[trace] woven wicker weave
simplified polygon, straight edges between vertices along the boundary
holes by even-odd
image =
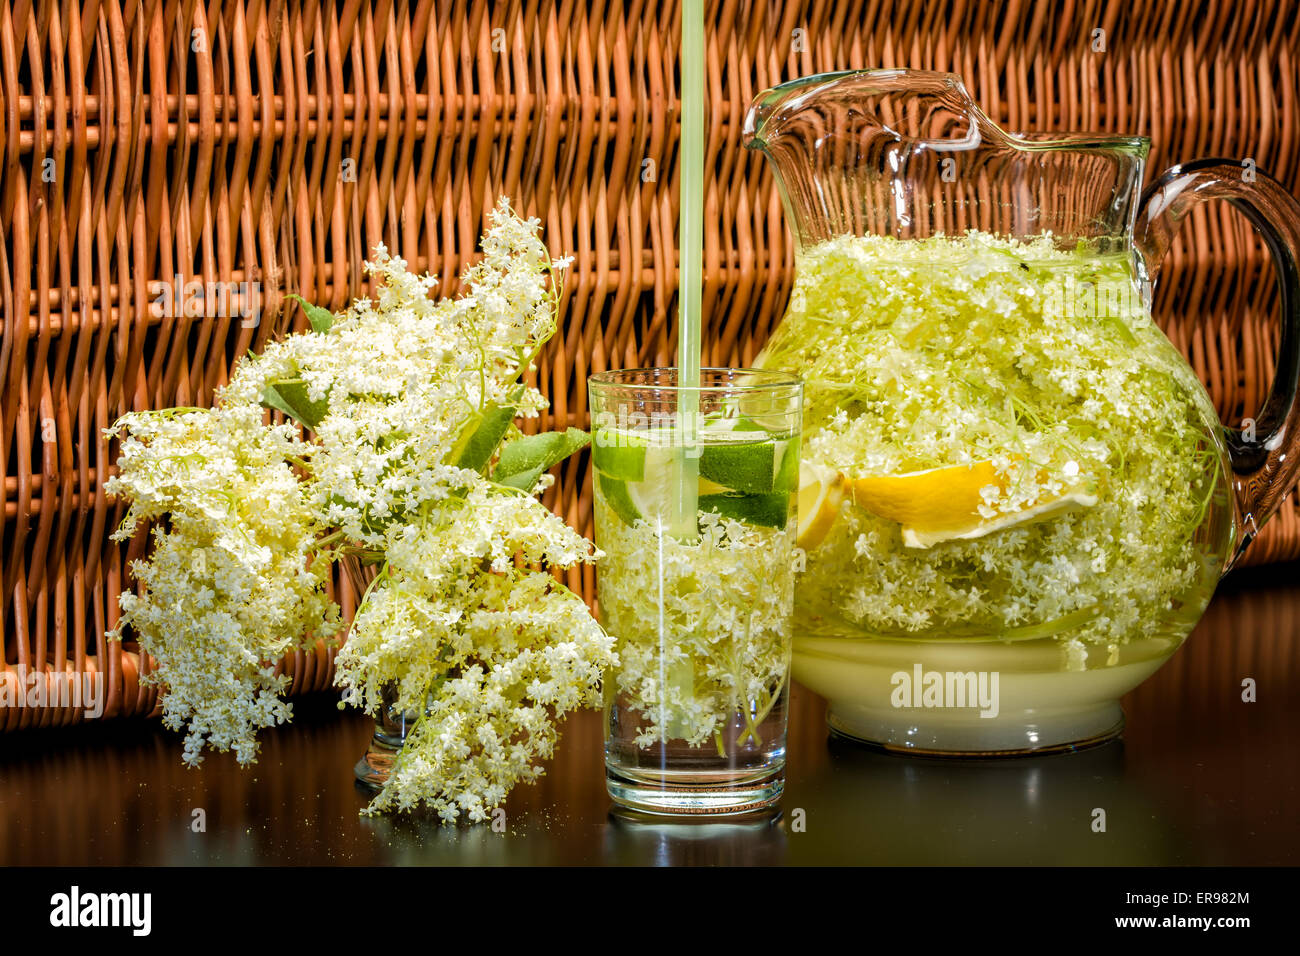
[[[551,249],[576,255],[561,331],[537,373],[554,411],[543,427],[584,424],[586,374],[609,367],[665,362],[673,355],[676,202],[675,56],[679,11],[648,3],[326,2],[0,1],[0,121],[3,329],[0,345],[0,465],[3,469],[0,586],[7,680],[20,666],[106,674],[110,715],[151,712],[157,693],[138,684],[149,661],[97,637],[113,624],[127,560],[142,554],[144,540],[120,548],[107,541],[123,510],[101,491],[116,454],[100,433],[127,409],[209,403],[235,357],[306,320],[282,298],[290,290],[337,309],[361,290],[361,261],[381,239],[451,290],[498,193],[543,221]],[[707,361],[734,365],[751,359],[782,312],[792,279],[792,251],[771,179],[758,156],[740,149],[741,119],[755,92],[794,76],[849,66],[911,66],[960,72],[987,113],[1010,130],[1085,129],[1146,134],[1154,140],[1150,169],[1205,155],[1250,158],[1294,190],[1300,178],[1300,20],[1291,6],[1254,2],[915,3],[842,0],[817,4],[720,2],[709,8],[709,184],[705,301]],[[1269,383],[1277,322],[1270,262],[1244,221],[1224,205],[1193,216],[1164,270],[1157,317],[1203,377],[1227,419],[1253,414]],[[151,281],[258,283],[261,318],[153,317]],[[585,459],[568,463],[548,502],[580,528],[590,525]],[[1251,551],[1255,562],[1300,555],[1300,517],[1289,504]],[[329,686],[332,659],[325,648],[284,661],[296,692]],[[80,721],[77,708],[0,709],[4,729]],[[590,573],[572,582],[591,593]],[[355,598],[340,587],[345,612]]]

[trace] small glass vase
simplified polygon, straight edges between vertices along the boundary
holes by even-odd
[[[742,369],[703,369],[699,386],[678,387],[675,368],[610,371],[590,378],[596,543],[604,553],[596,570],[601,622],[617,640],[620,663],[605,679],[605,740],[607,791],[619,807],[653,814],[734,814],[761,811],[777,803],[783,791],[791,648],[802,385],[793,375]]]
[[[395,704],[397,695],[395,685],[385,686],[382,696],[383,701],[372,737],[366,752],[353,768],[356,779],[366,786],[378,789],[386,783],[394,761],[418,715],[401,711]]]
[[[382,701],[374,732],[366,752],[353,769],[357,780],[368,787],[378,789],[386,783],[396,754],[401,748],[418,715],[401,712],[395,705],[397,694],[396,687],[389,685],[382,692]],[[356,555],[347,555],[339,561],[345,580],[352,589],[358,608],[377,572],[375,564],[363,564]]]

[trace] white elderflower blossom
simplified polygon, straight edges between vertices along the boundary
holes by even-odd
[[[482,259],[462,274],[467,293],[450,301],[430,298],[435,279],[410,273],[405,262],[379,245],[368,267],[377,289],[338,317],[306,305],[313,332],[290,336],[239,362],[213,408],[128,414],[111,433],[122,439],[119,472],[107,489],[131,502],[118,538],[154,522],[151,558],[132,565],[140,591],[121,595],[122,618],[110,637],[132,634],[156,660],[166,724],[187,729],[186,760],[197,764],[204,744],[255,760],[257,730],[290,718],[274,662],[285,653],[340,630],[339,609],[326,597],[332,562],[345,558],[380,564],[380,573],[364,597],[338,661],[338,684],[372,714],[393,687],[399,706],[422,713],[372,811],[431,806],[445,820],[483,820],[516,782],[534,780],[555,746],[557,718],[598,700],[601,672],[615,660],[610,639],[578,598],[548,572],[596,559],[593,547],[533,497],[550,483],[545,471],[587,441],[581,432],[526,437],[514,423],[548,407],[539,392],[520,381],[555,328],[562,260],[552,260],[538,236],[538,220],[521,220],[503,199],[491,215]],[[265,425],[265,406],[286,414],[287,424]]]
[[[155,521],[151,559],[133,562],[132,569],[143,594],[125,593],[121,598],[122,616],[110,636],[118,639],[128,627],[158,662],[145,681],[165,684],[161,700],[165,725],[177,729],[187,725],[185,760],[197,765],[204,745],[234,750],[242,763],[256,759],[256,730],[285,721],[291,710],[278,696],[288,679],[274,674],[274,662],[286,653],[337,630],[337,610],[324,594],[329,562],[311,560],[320,526],[288,461],[312,453],[289,426],[263,427],[259,409],[233,408],[128,414],[117,425],[124,432],[117,476],[107,481],[107,492],[131,499],[131,507],[115,539],[128,539],[142,521]]]
[[[808,463],[852,475],[891,475],[987,460],[1008,480],[978,511],[990,521],[1087,485],[1096,492],[1097,503],[985,537],[951,540],[925,550],[907,546],[898,523],[846,502],[832,530],[810,556],[796,596],[805,619],[835,620],[834,627],[876,639],[949,638],[955,634],[1041,636],[1067,632],[1079,640],[1065,655],[1076,662],[1084,647],[1104,647],[1152,629],[1173,603],[1190,606],[1206,599],[1220,570],[1206,514],[1224,494],[1218,422],[1201,386],[1152,321],[1134,287],[1128,259],[1059,248],[1049,235],[1020,241],[972,231],[960,236],[901,241],[890,237],[839,237],[802,250],[797,293],[804,307],[786,318],[755,364],[798,371],[805,380],[804,457]],[[1071,304],[1082,290],[1113,293],[1085,318]]]
[[[629,527],[604,500],[596,500],[599,539],[618,571],[598,577],[600,609],[611,633],[618,635],[618,669],[608,678],[638,718],[637,745],[642,748],[680,738],[692,746],[715,743],[722,754],[725,727],[739,717],[758,741],[758,726],[782,694],[790,660],[789,611],[793,598],[794,535],[790,529],[756,526],[712,513],[700,513],[698,539],[684,541],[642,519]],[[646,613],[647,594],[660,595],[660,614]],[[665,643],[663,634],[673,634],[673,642]]]

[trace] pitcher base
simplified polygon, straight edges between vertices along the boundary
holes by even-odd
[[[1040,711],[1016,715],[1004,714],[984,725],[978,717],[947,718],[933,715],[901,720],[899,710],[874,708],[831,702],[826,722],[836,736],[895,752],[936,756],[994,757],[1038,754],[1085,749],[1113,739],[1123,731],[1124,713],[1117,700],[1090,706],[1060,711]]]

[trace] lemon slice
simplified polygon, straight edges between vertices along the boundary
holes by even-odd
[[[1017,511],[988,518],[979,514],[979,508],[1006,494],[1010,477],[998,472],[990,459],[967,465],[948,466],[910,473],[857,478],[849,484],[855,504],[877,515],[898,522],[902,527],[904,545],[915,548],[928,548],[945,541],[977,538],[1002,530],[1045,518],[1073,508],[1090,507],[1096,503],[1097,497],[1079,488],[1047,499],[1030,502]],[[984,490],[993,487],[997,493],[985,499]]]
[[[799,469],[798,510],[796,545],[805,550],[815,549],[825,538],[838,518],[840,505],[844,498],[845,480],[842,475],[831,469],[803,463]]]
[[[981,519],[977,525],[967,530],[958,532],[946,531],[933,532],[904,527],[901,532],[905,546],[912,548],[928,548],[944,541],[979,538],[995,532],[1019,526],[1047,518],[1066,511],[1094,506],[1098,500],[1096,495],[1075,491],[990,519]]]

